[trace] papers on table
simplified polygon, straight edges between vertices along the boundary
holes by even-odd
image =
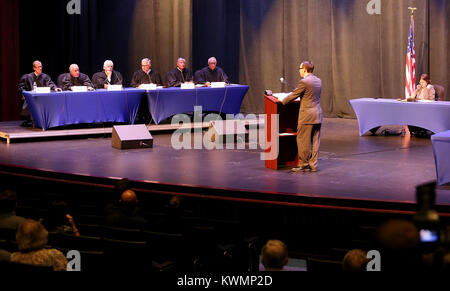
[[[274,93],[273,96],[277,98],[281,101],[282,101],[292,93],[293,92],[288,92],[290,93]],[[296,100],[295,98],[296,101],[301,99],[300,98],[299,96]]]

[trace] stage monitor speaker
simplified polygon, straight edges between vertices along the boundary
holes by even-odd
[[[133,125],[113,126],[112,135],[112,147],[119,149],[125,149],[148,148],[153,148],[153,139],[147,128],[147,126],[143,124]]]
[[[243,121],[241,120],[218,120],[216,121],[212,121],[210,125],[209,129],[207,133],[211,142],[221,143],[221,144],[229,142],[246,142],[247,138],[247,134],[248,132]]]

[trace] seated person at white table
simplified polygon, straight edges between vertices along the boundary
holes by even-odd
[[[49,87],[53,91],[63,91],[57,87],[51,79],[49,75],[41,72],[43,67],[40,61],[37,60],[32,63],[34,72],[24,75],[20,78],[18,86],[18,91],[21,97],[22,104],[21,117],[25,120],[22,124],[22,126],[30,126],[32,125],[30,112],[29,112],[27,104],[23,95],[23,91],[32,91],[34,88],[34,84],[36,84],[36,87]]]
[[[225,73],[223,69],[217,66],[217,59],[214,57],[212,57],[208,59],[208,66],[196,72],[194,80],[196,84],[205,84],[206,86],[210,86],[211,82],[224,82],[229,85],[228,77]]]
[[[92,91],[94,90],[93,85],[91,81],[87,75],[80,72],[79,67],[77,64],[71,64],[69,68],[69,74],[67,74],[64,78],[62,82],[63,84],[63,90],[72,90],[73,85],[74,86],[84,86],[88,87],[88,90]]]
[[[143,84],[155,84],[159,86],[163,85],[161,77],[159,73],[153,69],[151,67],[151,61],[149,58],[145,58],[141,60],[141,69],[135,72],[134,73],[132,79],[131,86],[134,87],[138,87]]]
[[[435,99],[435,90],[433,86],[432,84],[431,86],[430,78],[428,74],[422,74],[420,78],[420,81],[412,97],[416,99],[417,100],[427,100],[434,101]]]
[[[420,82],[412,96],[415,100],[423,100],[434,101],[435,99],[435,90],[433,86],[432,84],[431,86],[430,78],[428,74],[422,74],[420,78]],[[411,136],[424,137],[428,137],[430,134],[430,132],[419,127],[413,126],[408,126]]]
[[[94,88],[99,89],[108,88],[109,85],[122,85],[123,81],[123,78],[120,72],[116,71],[113,69],[114,65],[112,61],[110,60],[106,60],[103,67],[104,71],[98,72],[94,74],[92,78],[92,82],[94,86]]]
[[[177,67],[173,69],[166,74],[166,83],[168,87],[180,87],[182,83],[186,83],[193,82],[193,77],[191,72],[190,69],[186,68],[186,60],[183,58],[178,58],[177,63]]]

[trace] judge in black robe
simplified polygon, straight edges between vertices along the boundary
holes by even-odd
[[[191,82],[193,81],[193,79],[191,71],[187,68],[186,69],[185,59],[181,58],[180,57],[177,61],[177,67],[173,69],[166,74],[166,83],[168,87],[180,87],[182,83]]]
[[[138,70],[139,71],[134,72],[132,79],[131,86],[134,87],[138,87],[142,84],[158,84],[156,85],[161,86],[163,85],[161,77],[159,73],[151,68],[151,60],[147,58],[146,58],[141,61],[141,65],[142,69]]]
[[[88,76],[80,72],[79,69],[78,65],[74,64],[72,64],[69,68],[69,74],[65,75],[65,76],[62,82],[63,86],[63,90],[72,90],[73,85],[74,86],[87,86],[89,90],[94,90],[93,87],[94,87],[91,81]]]
[[[49,87],[53,91],[61,91],[61,89],[57,87],[51,79],[49,75],[42,73],[42,63],[39,61],[33,61],[33,68],[34,72],[27,74],[23,75],[20,79],[18,85],[18,92],[20,95],[22,104],[21,117],[27,121],[31,121],[31,115],[28,108],[26,101],[23,95],[23,91],[32,91],[33,89],[34,83],[36,83],[36,87]]]
[[[113,70],[113,62],[109,60],[108,60],[104,62],[104,71],[95,73],[92,78],[92,83],[96,89],[100,89],[107,88],[109,84],[110,85],[122,85],[123,83],[123,78],[120,72]]]
[[[195,80],[194,80],[196,84],[205,84],[209,86],[211,82],[224,82],[229,85],[228,77],[223,70],[223,69],[217,66],[217,61],[215,57],[211,57],[208,61],[208,66],[203,68],[195,73]]]

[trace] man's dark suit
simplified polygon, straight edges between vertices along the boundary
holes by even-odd
[[[322,81],[310,72],[305,78],[300,81],[296,89],[287,97],[282,102],[284,105],[300,97],[301,99],[298,119],[297,136],[297,140],[299,159],[299,164],[298,166],[303,168],[309,166],[312,170],[317,169],[319,148],[320,144],[320,132],[323,115],[320,103],[320,98],[322,86]]]

